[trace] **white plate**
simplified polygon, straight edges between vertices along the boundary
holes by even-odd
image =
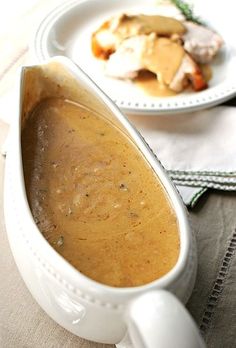
[[[211,12],[211,19],[208,15],[207,21],[211,24],[214,23],[214,27],[224,38],[225,44],[218,56],[212,65],[213,69],[213,76],[208,89],[200,92],[187,92],[176,96],[163,98],[147,96],[142,90],[130,82],[122,81],[106,77],[103,72],[102,62],[93,57],[90,46],[91,40],[91,35],[101,24],[106,19],[115,14],[123,12],[137,12],[156,13],[165,11],[166,7],[157,5],[157,1],[147,0],[90,0],[80,1],[76,1],[68,2],[56,8],[46,16],[39,26],[36,32],[33,43],[33,50],[36,57],[39,62],[50,57],[57,55],[64,55],[70,58],[82,68],[118,106],[128,113],[158,114],[184,112],[209,107],[223,102],[236,94],[236,41],[233,45],[232,24],[230,20],[230,14],[235,10],[230,10],[232,1],[225,0],[223,12],[216,2],[208,1],[203,1],[204,15]],[[201,0],[194,4],[201,8]]]

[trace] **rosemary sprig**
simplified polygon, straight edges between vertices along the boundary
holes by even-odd
[[[181,12],[185,17],[188,20],[196,23],[201,25],[204,24],[200,18],[194,15],[193,10],[193,6],[189,4],[182,0],[171,0],[171,1]]]

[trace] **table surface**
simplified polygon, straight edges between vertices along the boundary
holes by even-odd
[[[236,347],[236,297],[235,293],[236,269],[235,247],[236,243],[236,194],[208,191],[189,214],[189,219],[197,239],[198,247],[198,273],[195,288],[187,306],[192,315],[201,329],[208,347],[217,348],[231,348]],[[35,348],[66,347],[100,348],[106,346],[86,341],[71,334],[52,321],[43,311],[34,300],[24,284],[16,267],[10,250],[4,225],[3,204],[4,157],[0,156],[0,285],[0,348]],[[6,4],[8,11],[1,11],[0,18],[0,30],[8,25],[10,29],[4,33],[0,31],[0,49],[1,53],[0,80],[0,97],[11,89],[18,67],[27,62],[28,43],[32,33],[31,28],[39,18],[47,13],[50,8],[64,0],[22,0],[19,7],[14,0],[8,0]],[[5,138],[9,127],[0,120],[0,148]],[[8,20],[7,14],[15,14],[14,23]],[[0,102],[0,117],[6,119],[8,115],[2,115],[1,104]],[[230,105],[236,105],[236,100],[226,103]],[[16,10],[21,11],[21,16],[17,16]]]

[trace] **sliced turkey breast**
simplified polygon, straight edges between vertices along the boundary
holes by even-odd
[[[111,76],[119,78],[135,78],[140,70],[147,70],[152,72],[157,75],[158,80],[166,84],[169,84],[181,64],[182,58],[185,53],[183,47],[178,43],[174,42],[170,39],[166,38],[158,38],[154,32],[148,35],[138,35],[124,40],[119,46],[115,53],[110,56],[107,62],[106,73]]]
[[[106,71],[105,69],[106,74],[112,77],[123,79],[133,79],[138,76],[139,71],[143,70],[146,68],[143,61],[143,56],[146,50],[150,37],[146,35],[138,35],[124,40],[118,48],[115,53],[111,54],[107,62],[106,67]]]
[[[106,59],[118,48],[120,44],[123,40],[137,35],[154,33],[163,36],[170,36],[174,34],[182,35],[185,33],[186,29],[183,23],[173,18],[163,16],[155,15],[129,15],[124,14],[112,17],[110,20],[105,22],[97,31],[93,33],[92,38],[92,51],[94,55],[98,58],[102,59]]]
[[[180,66],[171,82],[169,86],[170,89],[176,92],[181,92],[189,83],[190,82],[192,86],[195,91],[199,91],[204,89],[207,88],[207,84],[199,67],[190,56],[186,53],[183,58]]]
[[[181,45],[167,38],[159,38],[153,33],[149,35],[138,35],[130,38],[123,41],[115,52],[108,59],[106,67],[106,74],[113,77],[123,79],[132,79],[136,78],[141,70],[146,70],[155,74],[159,82],[176,92],[181,92],[189,82],[192,84],[194,90],[198,91],[207,87],[206,81],[205,81],[200,69],[191,57],[186,53]]]
[[[184,47],[187,52],[190,53],[194,60],[199,63],[207,63],[211,62],[214,57],[217,53],[223,44],[222,38],[216,33],[210,29],[201,25],[199,25],[189,21],[183,23],[188,31],[183,35]]]

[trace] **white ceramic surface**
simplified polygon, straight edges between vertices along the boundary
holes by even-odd
[[[19,113],[16,120],[12,126],[6,160],[6,165],[4,189],[4,210],[6,226],[11,248],[16,262],[20,272],[31,293],[44,310],[56,321],[68,330],[75,334],[90,340],[107,343],[116,343],[123,339],[128,326],[131,337],[135,343],[139,342],[139,347],[171,347],[165,334],[171,327],[174,342],[180,338],[182,347],[203,347],[203,344],[195,326],[183,307],[177,299],[185,303],[191,294],[195,279],[197,263],[195,241],[189,227],[185,208],[178,194],[166,174],[163,168],[138,132],[133,128],[125,117],[118,109],[87,76],[70,61],[66,58],[60,57],[51,60],[40,66],[22,68],[21,81],[21,93]],[[159,177],[169,197],[177,216],[180,234],[180,254],[176,265],[171,271],[160,279],[143,286],[132,288],[114,288],[100,284],[88,278],[77,271],[55,251],[43,237],[33,220],[28,204],[25,191],[22,166],[20,138],[21,134],[21,128],[29,102],[31,107],[43,97],[62,95],[97,111],[112,120],[130,136],[140,149],[145,157]],[[156,337],[155,331],[156,320],[158,324],[158,329],[162,336]],[[148,331],[150,324],[153,329],[151,344]],[[169,295],[164,289],[173,293],[176,297]],[[69,92],[67,86],[72,86]],[[149,325],[145,325],[149,319]]]
[[[148,96],[134,84],[105,76],[102,62],[93,57],[91,50],[91,35],[106,19],[115,14],[123,12],[131,13],[159,13],[178,16],[178,12],[171,10],[165,6],[160,6],[156,0],[86,0],[82,1],[72,0],[56,8],[45,17],[39,26],[35,34],[32,45],[33,57],[39,62],[57,55],[63,55],[70,58],[83,69],[120,108],[127,113],[158,114],[185,112],[209,107],[223,102],[236,94],[236,84],[235,80],[236,66],[236,46],[232,29],[232,23],[230,15],[234,9],[233,0],[225,0],[223,12],[221,5],[210,0],[205,1],[194,0],[196,7],[205,20],[223,36],[225,43],[219,54],[212,64],[213,70],[213,76],[208,89],[197,93],[193,92],[182,93],[173,97],[161,98]]]

